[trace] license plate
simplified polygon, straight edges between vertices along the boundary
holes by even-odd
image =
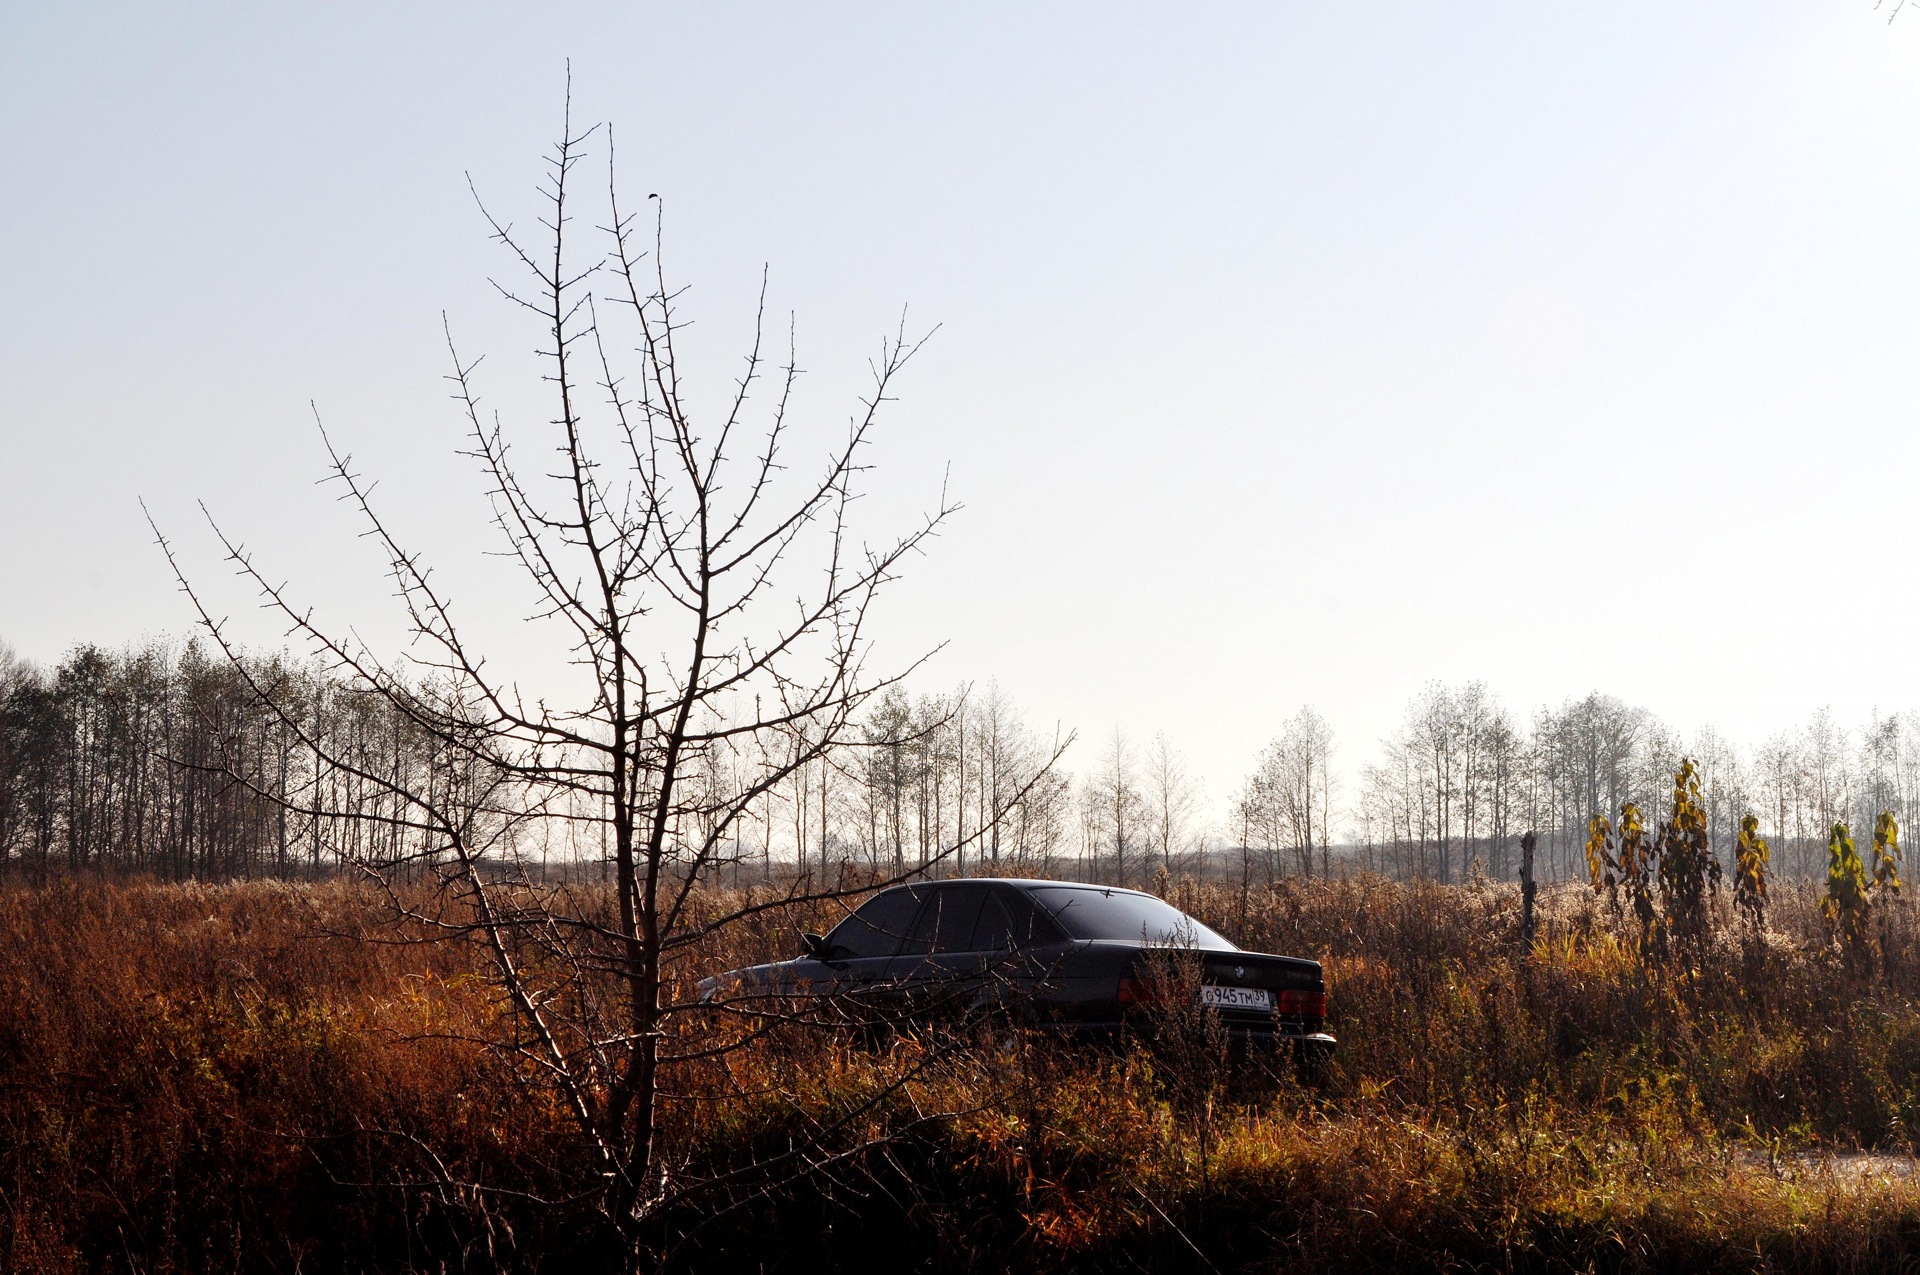
[[[1211,985],[1202,985],[1200,989],[1201,1004],[1206,1007],[1269,1011],[1272,1007],[1271,993],[1264,989]]]

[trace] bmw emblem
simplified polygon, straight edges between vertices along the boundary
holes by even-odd
[[[1245,970],[1244,966],[1235,966],[1233,972],[1234,976],[1237,980],[1244,979],[1245,975]]]

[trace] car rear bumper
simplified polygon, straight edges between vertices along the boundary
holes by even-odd
[[[1290,1042],[1297,1057],[1305,1062],[1320,1063],[1329,1060],[1337,1047],[1337,1039],[1324,1031],[1290,1036],[1282,1035],[1275,1039]]]
[[[1291,1047],[1300,1057],[1324,1060],[1331,1056],[1337,1046],[1337,1038],[1324,1031],[1309,1031],[1284,1025],[1228,1021],[1221,1023],[1226,1040],[1231,1044],[1268,1045],[1278,1048]],[[1154,1035],[1149,1024],[1131,1018],[1110,1020],[1058,1020],[1038,1019],[1028,1024],[1035,1029],[1065,1038],[1085,1040],[1146,1039]]]

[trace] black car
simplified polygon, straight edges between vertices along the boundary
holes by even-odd
[[[858,1021],[929,1021],[996,1010],[1043,1029],[1084,1036],[1153,1033],[1184,1012],[1207,1017],[1235,1041],[1291,1044],[1304,1063],[1323,1062],[1336,1043],[1325,1031],[1326,993],[1321,966],[1313,960],[1243,951],[1222,936],[1154,895],[1107,886],[1024,879],[966,879],[897,886],[875,894],[824,936],[806,934],[801,957],[728,972],[702,982],[702,999],[747,1010],[774,999],[805,998]]]

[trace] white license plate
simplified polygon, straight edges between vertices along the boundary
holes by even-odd
[[[1200,989],[1201,1004],[1208,1007],[1270,1011],[1272,1007],[1271,993],[1264,989],[1211,985],[1202,985]]]

